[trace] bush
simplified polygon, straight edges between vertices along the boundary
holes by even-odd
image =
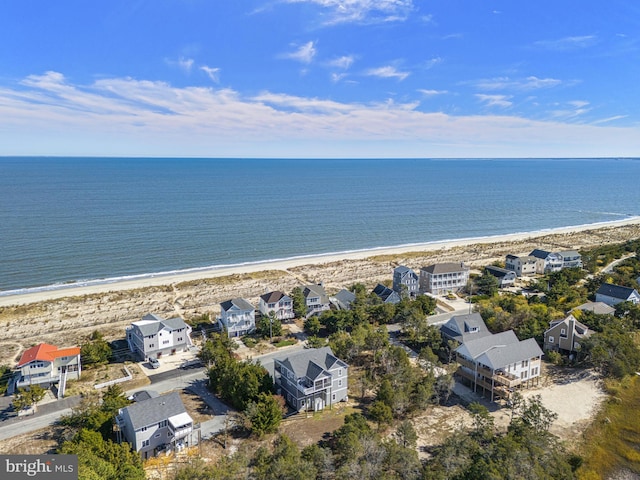
[[[547,360],[551,363],[555,365],[561,365],[563,362],[563,358],[561,354],[559,352],[555,351],[547,351],[545,354]]]
[[[257,343],[256,339],[255,339],[251,337],[248,337],[243,340],[243,342],[247,348],[251,348],[255,347]]]

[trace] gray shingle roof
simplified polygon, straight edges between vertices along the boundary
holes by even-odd
[[[476,312],[470,314],[453,316],[450,320],[441,327],[440,330],[444,335],[461,343],[473,339],[480,338],[491,335],[486,326],[480,314]],[[477,328],[478,332],[472,332],[473,328]]]
[[[138,328],[143,336],[149,336],[157,334],[160,331],[165,328],[172,330],[177,330],[187,328],[186,323],[181,318],[177,317],[166,320],[156,315],[148,314],[143,317],[142,321],[132,323]]]
[[[504,332],[468,341],[455,350],[468,357],[493,369],[500,369],[510,364],[540,356],[542,355],[542,351],[534,339],[528,339],[520,342],[513,331],[509,330]]]
[[[615,308],[610,306],[603,302],[588,302],[575,308],[576,309],[584,311],[588,311],[592,312],[596,314],[612,314],[615,312]]]
[[[168,394],[152,398],[135,403],[120,410],[123,416],[128,416],[130,420],[134,430],[166,420],[170,417],[187,412],[178,392],[173,392]]]
[[[447,263],[434,264],[421,269],[429,273],[434,274],[453,273],[457,272],[466,271],[470,269],[461,262],[456,263],[451,262]]]
[[[341,309],[349,309],[356,297],[355,294],[345,289],[343,289],[336,293],[333,298],[337,301]]]
[[[315,284],[310,285],[306,285],[303,290],[303,294],[306,300],[310,296],[316,296],[320,298],[320,304],[329,304],[329,299],[323,286]]]
[[[489,273],[495,277],[499,278],[503,278],[507,275],[515,273],[511,270],[509,270],[499,267],[489,265],[491,266],[486,266],[485,268]]]
[[[379,284],[374,288],[373,293],[375,294],[385,302],[394,303],[399,303],[401,299],[395,291],[381,284]]]
[[[603,283],[598,289],[596,293],[614,298],[621,299],[625,300],[629,298],[635,290],[632,288],[622,286],[608,283]]]
[[[347,364],[335,357],[330,347],[323,347],[318,349],[307,349],[286,357],[280,361],[285,367],[293,372],[297,378],[303,378],[310,375],[312,380],[316,378],[324,372],[328,373],[327,371],[333,368],[337,365],[343,368],[348,368]]]
[[[236,298],[220,303],[221,307],[224,311],[228,311],[233,306],[241,310],[255,310],[255,308],[246,300],[242,298]]]

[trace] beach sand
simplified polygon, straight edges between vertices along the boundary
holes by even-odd
[[[206,269],[85,286],[76,286],[0,297],[0,364],[13,364],[23,349],[43,341],[62,346],[78,345],[95,330],[100,330],[108,340],[124,337],[124,328],[149,312],[168,317],[177,315],[188,318],[207,313],[214,317],[219,313],[219,303],[234,297],[244,297],[257,306],[259,295],[272,290],[291,291],[294,287],[307,283],[323,282],[328,292],[332,293],[358,282],[373,288],[376,283],[391,279],[393,267],[402,264],[417,270],[427,265],[439,262],[463,262],[476,268],[504,259],[505,254],[523,255],[535,248],[554,250],[579,249],[640,238],[640,217],[602,224],[563,228],[547,231],[514,234],[491,237],[448,241],[371,250],[313,256],[229,267]]]

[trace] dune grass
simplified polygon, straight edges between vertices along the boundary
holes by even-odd
[[[577,472],[578,479],[585,480],[605,478],[620,470],[627,470],[640,475],[640,376],[636,375],[617,383],[612,382],[607,385],[610,397],[599,414],[584,435],[583,464]]]

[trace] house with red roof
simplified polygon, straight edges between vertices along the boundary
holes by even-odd
[[[58,397],[61,398],[64,394],[67,379],[79,379],[81,375],[81,347],[73,347],[60,349],[56,346],[44,343],[40,343],[24,351],[16,367],[17,374],[16,387],[21,388],[37,385],[48,388],[57,383],[58,387]]]

